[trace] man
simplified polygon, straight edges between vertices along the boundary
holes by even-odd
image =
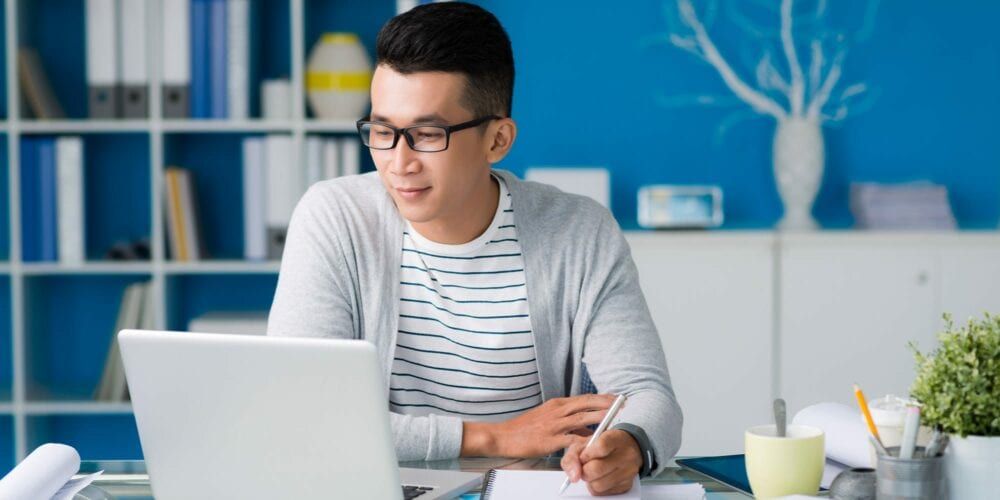
[[[618,226],[607,210],[590,200],[535,183],[522,182],[508,172],[490,169],[507,155],[518,133],[511,112],[514,69],[510,40],[495,16],[471,4],[448,2],[420,6],[389,21],[377,36],[377,65],[371,85],[372,111],[357,124],[363,143],[369,147],[378,173],[325,181],[313,186],[298,204],[290,224],[268,328],[269,334],[367,339],[376,345],[386,374],[394,437],[399,460],[430,460],[469,456],[536,457],[566,450],[561,464],[573,482],[584,479],[594,495],[627,492],[636,474],[656,474],[679,448],[682,416],[671,387],[662,348],[638,285],[636,269]],[[618,393],[630,397],[611,428],[584,452],[590,426],[599,422]],[[585,372],[603,394],[579,395]]]

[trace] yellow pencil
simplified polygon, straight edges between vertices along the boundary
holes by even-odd
[[[853,387],[858,404],[864,416],[871,435],[881,444],[881,440],[871,415],[864,395],[860,388],[856,383]]]

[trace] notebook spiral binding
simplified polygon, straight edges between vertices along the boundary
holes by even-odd
[[[497,472],[496,469],[490,469],[485,475],[484,482],[481,495],[481,500],[488,500],[490,499],[494,484],[494,480]]]

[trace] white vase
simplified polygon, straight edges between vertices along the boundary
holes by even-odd
[[[998,498],[1000,494],[1000,437],[969,436],[962,438],[951,436],[945,455],[945,467],[949,496],[953,500]]]
[[[321,119],[339,119],[356,120],[366,113],[370,98],[370,86],[372,74],[372,66],[365,49],[355,33],[325,33],[314,45],[307,62],[306,87],[308,102],[314,114]]]
[[[812,207],[819,189],[824,167],[824,142],[820,125],[816,120],[794,117],[778,121],[773,143],[773,166],[778,191],[784,205],[784,214],[778,225],[780,230],[799,231],[815,230],[819,227],[811,213]]]

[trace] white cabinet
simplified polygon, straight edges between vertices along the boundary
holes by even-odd
[[[628,236],[640,276],[640,283],[664,346],[674,389],[685,418],[681,455],[742,453],[743,431],[749,426],[768,422],[772,387],[773,275],[773,238],[768,234],[728,234],[688,233],[649,234],[635,233]]]
[[[788,403],[790,413],[819,401],[837,401],[853,405],[852,383],[859,383],[869,397],[887,394],[907,395],[913,376],[913,357],[906,344],[912,340],[929,347],[933,339],[935,329],[937,276],[934,251],[906,239],[820,234],[782,238],[780,263],[780,319],[778,332],[780,393]]]
[[[986,311],[1000,314],[1000,233],[870,233],[849,231],[808,233],[720,232],[627,233],[640,276],[640,283],[663,342],[675,391],[685,415],[682,455],[742,453],[744,428],[770,421],[770,400],[779,395],[787,400],[790,414],[812,403],[832,400],[854,405],[852,383],[859,383],[871,399],[888,393],[907,395],[915,374],[909,342],[914,340],[925,353],[935,347],[943,311],[951,312],[957,324]]]

